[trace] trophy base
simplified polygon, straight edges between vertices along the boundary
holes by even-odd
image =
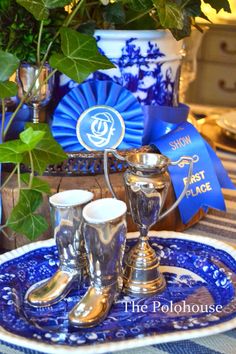
[[[166,287],[166,282],[164,277],[161,273],[158,278],[151,281],[142,282],[138,281],[132,281],[124,277],[123,280],[124,281],[123,292],[129,295],[131,295],[139,297],[152,296],[152,295],[160,293],[164,291]]]
[[[123,291],[128,294],[136,296],[150,296],[155,294],[160,293],[165,289],[166,285],[165,279],[159,269],[159,260],[156,253],[153,249],[149,244],[147,238],[140,238],[136,245],[131,249],[127,256],[125,263],[123,278]]]

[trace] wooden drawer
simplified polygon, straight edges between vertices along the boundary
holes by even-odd
[[[198,64],[197,79],[190,88],[188,98],[189,102],[198,102],[204,104],[228,106],[236,107],[236,65],[232,65],[219,64],[207,62],[201,62],[201,60]]]
[[[199,52],[199,58],[202,60],[214,62],[236,64],[236,24],[234,29],[231,25],[230,30],[221,30],[210,28],[208,32],[206,33],[202,43],[201,49]]]

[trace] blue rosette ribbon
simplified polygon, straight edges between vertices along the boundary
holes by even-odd
[[[62,99],[55,110],[51,129],[54,137],[66,152],[74,152],[98,150],[103,150],[107,148],[127,149],[140,147],[142,144],[142,140],[144,125],[144,116],[141,105],[131,92],[119,85],[111,81],[106,81],[92,80],[83,83],[69,91]]]

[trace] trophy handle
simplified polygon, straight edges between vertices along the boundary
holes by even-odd
[[[126,161],[126,158],[118,154],[118,152],[114,149],[105,149],[104,152],[104,163],[103,168],[104,166],[104,172],[105,180],[108,186],[109,190],[114,198],[118,199],[116,194],[113,188],[110,180],[108,164],[108,154],[112,154],[118,159],[124,161]]]
[[[168,214],[172,211],[177,207],[184,197],[190,184],[193,170],[193,166],[194,160],[192,157],[184,156],[179,159],[179,160],[171,162],[170,161],[170,165],[174,166],[178,165],[181,167],[183,167],[186,162],[189,164],[188,174],[187,179],[187,181],[182,192],[181,193],[179,197],[172,206],[159,216],[158,221],[162,219]]]

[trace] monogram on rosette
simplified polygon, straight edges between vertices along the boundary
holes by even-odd
[[[78,121],[76,129],[77,137],[82,146],[87,150],[102,150],[105,148],[110,146],[117,147],[123,139],[125,132],[125,126],[124,121],[121,115],[118,111],[111,107],[103,105],[100,106],[96,105],[84,111],[81,115]]]

